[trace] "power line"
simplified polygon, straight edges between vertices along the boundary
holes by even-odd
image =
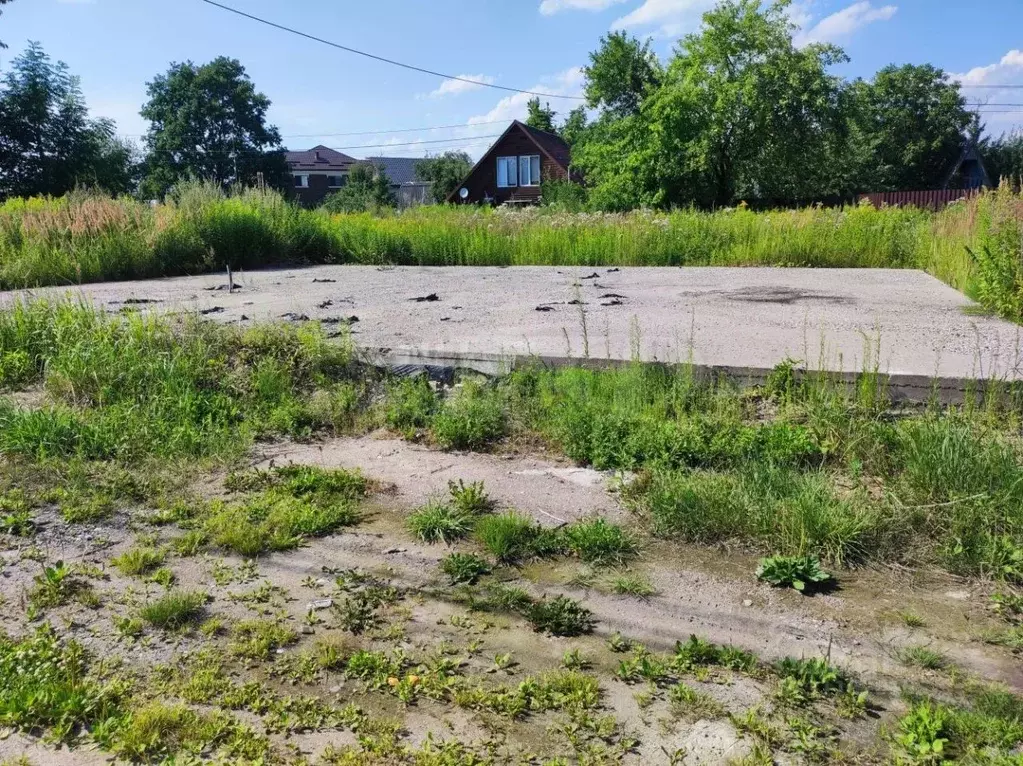
[[[989,84],[967,85],[960,82],[959,84],[961,88],[966,89],[1023,89],[1023,84],[1007,84],[995,85]]]
[[[504,86],[463,77],[450,75],[408,64],[336,43],[268,20],[211,0],[200,0],[205,3],[223,10],[254,21],[334,48],[406,69],[446,79],[499,90],[541,97],[580,100],[585,100],[580,96],[573,96],[533,91]]]
[[[507,124],[507,120],[494,120],[471,123],[465,123],[417,128],[409,128],[382,130],[357,131],[336,133],[281,134],[280,138],[341,137],[363,135],[378,135],[398,133],[422,132],[445,129],[473,128],[484,125]],[[122,136],[132,138],[143,138],[149,135],[145,134],[121,134]],[[183,135],[190,137],[205,137],[206,133],[188,133]]]
[[[414,147],[425,144],[454,143],[461,143],[465,145],[477,144],[500,136],[502,134],[492,134],[482,136],[442,139],[397,143],[374,144],[342,147],[327,147],[336,151],[345,151],[370,148],[387,148]],[[206,156],[232,156],[237,153],[232,150],[215,150],[202,153]],[[151,151],[167,153],[177,153],[177,150],[169,149],[152,149]]]
[[[988,103],[984,104],[978,103],[971,106],[978,107],[1023,107],[1023,103]]]

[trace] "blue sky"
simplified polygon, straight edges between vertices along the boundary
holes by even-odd
[[[269,115],[290,148],[301,149],[322,143],[358,156],[380,154],[413,156],[461,147],[477,157],[510,119],[524,116],[527,97],[459,83],[396,68],[316,44],[234,16],[195,0],[14,0],[0,16],[0,36],[11,48],[0,53],[0,70],[31,40],[38,40],[53,58],[66,61],[81,80],[92,113],[116,119],[120,133],[135,138],[148,126],[137,113],[145,98],[145,83],[174,61],[207,61],[221,54],[240,59],[255,83],[274,102]],[[620,28],[653,40],[658,54],[667,55],[680,35],[698,28],[701,15],[714,0],[343,0],[222,0],[239,9],[347,45],[442,72],[512,87],[578,96],[582,84],[579,69],[603,33]],[[800,40],[826,40],[843,46],[853,61],[837,70],[845,76],[868,76],[886,63],[930,62],[956,74],[968,85],[1023,83],[1023,0],[976,0],[966,6],[952,0],[803,0],[792,7],[792,18],[801,25]],[[967,94],[986,103],[1023,103],[1023,90],[975,89]],[[1023,105],[1014,114],[996,114],[992,105],[987,123],[994,133],[1023,124]],[[553,108],[565,112],[580,102],[549,98]],[[395,133],[397,129],[450,125],[462,127]],[[377,134],[345,135],[358,131],[385,131]]]

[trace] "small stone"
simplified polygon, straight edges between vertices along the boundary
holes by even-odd
[[[307,605],[308,611],[313,611],[327,609],[333,606],[333,599],[319,599],[311,602]]]
[[[404,553],[408,549],[395,547],[394,548],[390,548],[383,551],[383,554],[393,554]]]
[[[301,629],[301,633],[305,635],[311,635],[315,633],[314,627],[308,625],[304,625]]]
[[[336,694],[341,692],[342,688],[341,686],[337,685],[338,686],[333,686],[328,689],[328,692],[332,694]]]
[[[754,602],[750,599],[745,599],[741,604],[745,607],[752,607]]]

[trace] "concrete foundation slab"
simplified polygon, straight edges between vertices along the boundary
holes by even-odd
[[[766,371],[784,359],[800,360],[810,368],[854,372],[877,365],[881,372],[925,379],[1021,378],[1021,327],[981,313],[978,306],[950,287],[921,271],[872,269],[741,268],[408,267],[322,266],[233,274],[236,290],[229,291],[225,274],[1,293],[0,303],[28,294],[52,297],[70,292],[111,310],[199,311],[217,321],[242,323],[317,319],[339,326],[348,324],[358,345],[408,362],[473,360],[493,371],[527,355],[559,360],[642,360]]]

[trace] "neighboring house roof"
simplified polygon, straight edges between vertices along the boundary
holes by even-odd
[[[483,163],[489,161],[492,155],[511,132],[518,130],[524,133],[537,147],[544,154],[563,169],[567,176],[570,172],[571,150],[568,144],[558,135],[531,127],[518,120],[514,120],[511,124],[490,147],[472,168],[463,180],[451,193],[447,198],[449,202],[456,200],[459,189],[476,171]]]
[[[420,180],[416,174],[416,166],[424,158],[402,157],[367,157],[366,161],[378,167],[382,166],[385,174],[390,181],[392,185],[423,184],[430,183]]]
[[[325,146],[321,145],[306,151],[292,151],[286,152],[286,160],[293,171],[314,171],[327,172],[348,170],[351,165],[356,162],[354,158]]]

